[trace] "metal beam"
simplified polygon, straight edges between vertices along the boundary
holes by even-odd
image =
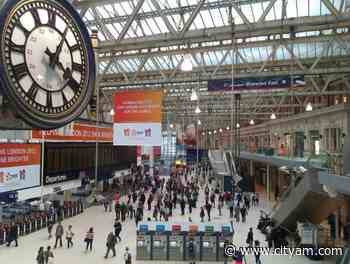
[[[206,0],[200,0],[197,5],[195,9],[191,14],[191,15],[184,25],[183,29],[182,29],[180,34],[179,35],[180,38],[182,39],[186,33],[188,31],[194,20],[200,11],[202,7]]]
[[[234,3],[232,4],[234,5],[232,5],[235,10],[244,23],[250,28],[254,28],[253,27],[250,21],[249,20],[238,5]]]
[[[130,27],[135,19],[145,0],[139,0],[136,6],[133,10],[133,11],[124,27],[123,28],[118,37],[118,41],[123,40],[125,36]]]
[[[164,13],[159,4],[159,0],[151,0],[153,5],[154,5],[157,10],[158,13],[162,18],[170,33],[175,34],[177,33],[177,30],[175,30],[169,21],[167,17]]]
[[[277,0],[270,0],[270,1],[268,5],[264,11],[261,16],[258,20],[258,23],[261,23],[265,21],[267,15],[268,15],[272,8],[275,4]]]
[[[100,46],[101,52],[108,51],[112,51],[116,52],[121,51],[131,50],[152,49],[164,47],[169,47],[179,45],[186,43],[207,42],[228,40],[232,40],[232,30],[231,26],[224,26],[222,27],[210,28],[203,30],[191,30],[174,36],[167,34],[157,34],[140,38],[125,39],[121,41],[103,41]],[[249,28],[246,24],[235,25],[235,39],[243,39],[264,36],[272,36],[274,35],[289,34],[292,27],[295,33],[311,31],[321,31],[329,29],[349,27],[350,25],[350,15],[340,17],[328,16],[306,17],[287,19],[282,22],[281,20],[269,21],[262,23],[253,23],[253,28]]]
[[[327,8],[332,14],[332,15],[337,16],[341,15],[340,14],[338,10],[336,8],[330,1],[331,0],[321,0]]]

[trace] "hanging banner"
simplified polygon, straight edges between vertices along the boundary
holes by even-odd
[[[115,113],[114,118],[113,141],[114,145],[125,146],[160,146],[162,137],[161,132],[162,106],[162,91],[128,91],[126,92],[119,92],[114,95],[114,108]]]
[[[36,139],[41,140],[42,138],[48,141],[73,141],[77,142],[84,141],[84,142],[89,141],[112,142],[113,138],[113,129],[110,127],[100,127],[78,124],[71,124],[61,128],[53,130],[44,130],[46,131],[38,130],[32,130],[32,139]]]
[[[40,186],[41,164],[41,148],[39,144],[0,144],[0,193],[24,189],[33,187]]]
[[[260,77],[242,78],[234,79],[233,88],[234,90],[238,91],[253,90],[270,89],[287,88],[291,87],[292,81],[291,76],[277,76],[275,77]],[[232,79],[226,79],[224,80],[208,80],[208,91],[232,91]],[[299,86],[305,86],[305,80],[303,75],[293,76],[294,86],[298,87]]]

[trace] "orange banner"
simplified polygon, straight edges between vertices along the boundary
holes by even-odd
[[[162,113],[161,114],[162,104],[162,91],[127,91],[125,92],[119,92],[115,93],[114,98],[115,115],[114,116],[114,123],[161,123]]]
[[[40,165],[41,149],[39,144],[9,144],[3,143],[5,144],[0,144],[0,168],[4,168],[21,166],[36,165]]]
[[[42,139],[56,141],[96,141],[113,142],[113,129],[110,127],[97,127],[79,124],[75,124],[59,129],[45,131],[39,130],[32,130],[32,139]]]

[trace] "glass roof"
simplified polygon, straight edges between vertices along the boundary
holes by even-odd
[[[201,0],[145,0],[124,36],[125,39],[143,38],[150,36],[169,33],[173,30],[180,32]],[[88,8],[83,18],[89,30],[98,29],[100,41],[117,41],[123,29],[127,25],[130,18],[138,4],[138,0],[124,0],[99,5]],[[106,73],[122,73],[135,72],[139,70],[144,71],[170,70],[176,68],[182,59],[183,54],[166,54],[166,52],[171,51],[172,47],[163,47],[164,55],[160,54],[149,57],[143,65],[143,59],[122,57],[114,60],[113,64]],[[264,19],[267,21],[280,20],[284,17],[291,18],[332,15],[330,10],[322,0],[288,0],[285,13],[283,9],[283,0],[276,0]],[[233,1],[229,0],[206,0],[190,26],[188,31],[228,26],[230,22],[230,6]],[[327,41],[318,42],[305,39],[304,44],[300,41],[288,48],[293,51],[298,58],[314,58],[320,55],[326,56],[338,56],[349,54],[349,44],[345,43],[341,45],[335,41],[331,43]],[[233,21],[237,25],[247,23],[257,23],[264,12],[270,6],[270,1],[265,0],[242,0],[232,8]],[[191,59],[195,68],[201,65],[208,66],[233,63],[232,53],[229,48],[216,48],[211,51],[193,52]],[[261,62],[271,59],[272,45],[262,45],[251,47],[242,47],[238,49],[237,63],[254,63]],[[275,48],[275,61],[290,59],[292,54],[282,45]],[[346,7],[343,0],[329,0],[336,10],[342,10]],[[312,31],[308,32],[297,33],[297,38],[318,36],[320,32]],[[267,35],[244,40],[248,42],[262,42],[268,39]],[[104,71],[107,64],[104,60],[100,64],[100,72]],[[203,46],[216,46],[221,43],[202,43]],[[282,37],[289,40],[289,33]],[[326,35],[331,32],[325,31],[321,34]]]

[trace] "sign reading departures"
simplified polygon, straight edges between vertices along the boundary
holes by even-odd
[[[0,93],[4,93],[21,117],[32,126],[46,129],[60,127],[70,122],[79,116],[86,107],[92,94],[95,77],[95,65],[93,52],[89,35],[84,24],[79,15],[66,0],[6,0],[1,9],[0,24],[4,25],[1,34],[1,57],[0,66],[1,84]]]

